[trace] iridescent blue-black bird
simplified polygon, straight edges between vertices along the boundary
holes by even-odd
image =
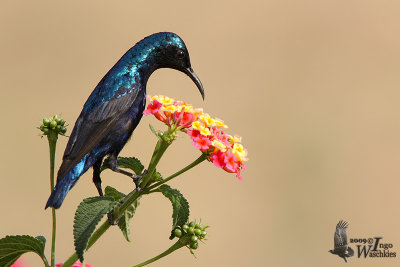
[[[64,153],[63,160],[57,175],[57,183],[47,202],[46,207],[59,208],[70,189],[76,184],[82,174],[93,166],[93,181],[100,195],[102,195],[100,168],[104,157],[109,155],[110,170],[132,177],[137,185],[138,176],[118,168],[116,158],[128,140],[141,119],[146,104],[146,85],[151,73],[160,68],[171,68],[186,73],[196,84],[204,99],[204,92],[201,82],[192,69],[187,49],[182,39],[174,33],[160,32],[149,36],[139,42],[125,53],[122,57],[109,71],[102,79],[91,94],[84,105],[83,109],[75,124]]]

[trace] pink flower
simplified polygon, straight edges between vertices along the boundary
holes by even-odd
[[[21,259],[20,257],[13,265],[10,266],[13,267],[22,267],[26,266]]]
[[[163,122],[173,129],[185,132],[190,136],[193,145],[202,152],[207,154],[208,159],[216,166],[230,173],[236,173],[237,178],[242,179],[241,175],[241,171],[246,169],[244,162],[247,161],[247,152],[241,143],[241,138],[238,136],[232,136],[224,132],[222,129],[227,127],[222,120],[212,117],[201,109],[195,109],[188,103],[181,101],[175,101],[174,99],[164,96],[155,96],[151,98],[151,102],[144,113],[146,115],[153,114],[159,120]]]
[[[208,138],[201,135],[200,136],[193,139],[193,144],[196,148],[202,150],[200,151],[205,151],[209,149],[211,144],[211,142]]]
[[[187,133],[192,139],[198,138],[200,135],[200,131],[193,129],[189,129],[188,128]]]
[[[145,115],[154,114],[158,112],[162,106],[162,104],[156,100],[153,100],[148,106],[146,110],[142,113]]]
[[[226,158],[225,153],[221,152],[222,151],[218,151],[212,155],[210,159],[214,164],[216,167],[220,168],[224,168],[226,164]]]
[[[236,172],[239,166],[238,165],[236,156],[231,152],[228,151],[226,154],[226,164],[224,168],[225,171],[233,173]]]
[[[185,112],[181,112],[180,116],[180,120],[178,121],[177,125],[185,128],[190,127],[195,119],[195,116],[191,113]]]

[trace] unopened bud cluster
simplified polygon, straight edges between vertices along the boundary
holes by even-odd
[[[174,232],[175,237],[181,238],[188,237],[189,242],[188,243],[190,248],[193,249],[197,249],[198,247],[198,241],[201,240],[205,239],[207,233],[204,229],[208,228],[208,225],[204,226],[202,226],[194,221],[191,222],[175,229]]]
[[[65,134],[67,130],[65,123],[66,123],[65,120],[64,120],[60,118],[56,115],[54,115],[49,118],[45,118],[41,121],[42,123],[39,128],[42,132],[43,135],[47,135],[52,131],[54,131],[56,134],[65,135]]]

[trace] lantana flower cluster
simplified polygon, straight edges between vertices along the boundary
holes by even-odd
[[[196,109],[188,103],[183,101],[177,101],[166,96],[153,96],[147,108],[144,112],[144,116],[152,114],[159,120],[167,124],[170,128],[180,130],[187,133],[192,140],[192,144],[198,149],[209,156],[208,159],[216,166],[223,169],[228,172],[232,173],[236,173],[238,178],[242,180],[241,171],[246,168],[244,162],[247,161],[247,152],[241,143],[241,137],[237,136],[232,136],[226,133],[223,129],[227,127],[222,120],[212,117],[201,109]]]

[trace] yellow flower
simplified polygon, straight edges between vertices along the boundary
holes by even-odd
[[[172,98],[170,98],[166,96],[153,96],[151,99],[151,101],[156,100],[164,105],[172,105],[174,103],[174,99]]]
[[[247,152],[240,143],[235,143],[232,149],[232,153],[241,161],[245,161],[247,160],[246,158]]]
[[[241,143],[241,139],[242,139],[240,136],[236,135],[233,137],[233,141],[236,143]]]
[[[204,115],[200,115],[199,118],[205,125],[205,126],[210,127],[216,126],[215,120],[212,118],[207,114],[202,114]]]
[[[209,129],[210,128],[204,127],[202,127],[201,131],[200,129],[200,134],[204,135],[205,136],[209,136],[211,133]]]
[[[225,152],[227,149],[227,147],[221,142],[220,141],[215,139],[215,140],[212,141],[212,146],[216,147],[218,149],[222,151],[220,152]]]
[[[225,128],[229,128],[228,127],[226,124],[225,125],[223,121],[217,118],[214,119],[216,126],[219,128],[223,128],[221,127]]]
[[[168,105],[170,106],[166,106],[163,108],[167,111],[171,112],[172,113],[176,111],[177,109],[178,108],[174,105]]]
[[[199,131],[201,135],[207,136],[211,134],[210,130],[208,130],[210,129],[206,127],[199,121],[194,121],[192,124],[192,128]]]

